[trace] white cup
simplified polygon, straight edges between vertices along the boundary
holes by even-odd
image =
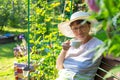
[[[72,39],[70,42],[70,46],[75,48],[79,48],[79,47],[81,43],[81,41],[76,39]]]

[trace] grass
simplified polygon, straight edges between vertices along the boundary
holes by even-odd
[[[16,61],[16,57],[15,59],[13,52],[13,48],[16,46],[16,42],[12,42],[14,43],[0,44],[0,80],[15,80],[14,71],[14,61]],[[4,27],[4,30],[1,32],[0,33],[1,35],[7,33],[20,34],[28,32],[27,31],[27,29],[18,28]]]
[[[13,53],[13,47],[15,47],[15,43],[11,43],[7,44],[0,44],[0,48],[1,46],[0,51],[0,80],[14,80],[14,67],[13,69],[14,64],[13,64],[15,60]]]

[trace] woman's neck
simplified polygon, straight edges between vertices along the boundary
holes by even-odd
[[[82,44],[84,44],[88,42],[88,41],[92,39],[92,36],[88,35],[83,41],[82,39]]]

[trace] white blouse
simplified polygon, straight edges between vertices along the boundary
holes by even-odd
[[[96,52],[96,49],[95,48],[99,45],[103,44],[104,43],[100,40],[94,37],[86,43],[82,45],[78,48],[76,49],[72,47],[71,46],[67,53],[67,57],[65,58],[64,62],[63,66],[64,64],[64,70],[67,70],[69,73],[69,71],[73,74],[71,79],[68,80],[75,80],[72,78],[76,75],[78,75],[78,74],[83,76],[84,75],[86,76],[84,77],[89,76],[89,78],[85,80],[94,80],[94,77],[98,67],[101,61],[101,56],[98,60],[97,58],[97,61],[93,62],[93,59]],[[75,56],[70,56],[70,55],[74,55]]]

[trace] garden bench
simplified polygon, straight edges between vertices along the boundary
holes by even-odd
[[[120,59],[116,58],[114,58],[111,56],[107,56],[103,58],[99,68],[95,77],[95,80],[105,80],[103,78],[107,72],[113,68],[114,67],[118,65],[120,65]],[[120,72],[117,74],[112,73],[115,74],[111,77],[106,79],[107,80],[120,80]]]

